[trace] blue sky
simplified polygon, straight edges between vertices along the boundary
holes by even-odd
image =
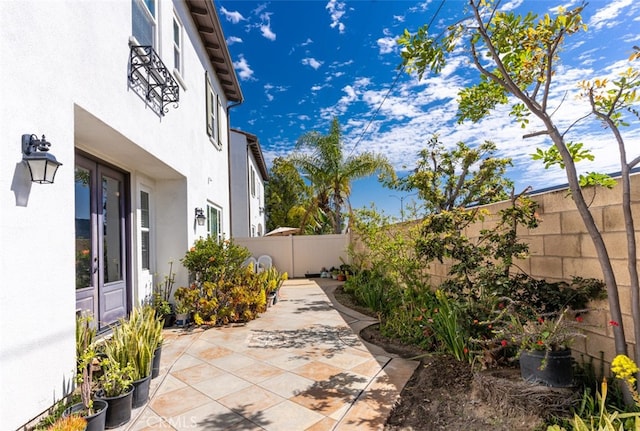
[[[477,124],[456,125],[455,120],[457,91],[477,78],[477,73],[470,68],[464,52],[458,52],[439,76],[427,75],[421,80],[397,70],[401,60],[396,39],[406,29],[412,32],[433,20],[432,30],[439,31],[464,17],[466,0],[390,1],[378,0],[341,1],[245,1],[215,0],[245,101],[231,110],[231,126],[258,136],[268,165],[276,157],[291,153],[297,139],[307,131],[328,132],[331,119],[337,115],[342,128],[345,153],[371,151],[385,155],[400,174],[415,165],[419,151],[435,132],[443,144],[453,147],[459,140],[473,146],[487,140],[495,141],[501,156],[513,158],[514,165],[507,174],[515,181],[517,193],[528,186],[539,189],[565,183],[564,173],[559,169],[545,170],[540,162],[532,161],[530,155],[536,148],[550,145],[544,138],[522,139],[525,133],[541,129],[534,121],[525,131],[512,121],[505,108]],[[627,67],[633,45],[640,45],[640,3],[634,0],[591,0],[582,15],[589,28],[587,32],[571,38],[563,53],[550,103],[557,108],[554,117],[559,125],[567,127],[587,111],[587,105],[576,98],[577,81],[609,76]],[[592,119],[572,127],[573,139],[584,143],[596,156],[595,162],[579,164],[581,171],[613,172],[620,170],[612,135]],[[406,207],[414,197],[381,187],[373,177],[353,183],[351,203],[355,209],[372,203],[389,214],[399,214],[401,199]],[[502,8],[541,14],[560,6],[573,7],[579,3],[572,0],[561,2],[548,0],[502,1]],[[624,130],[629,159],[640,155],[640,127],[637,123]]]

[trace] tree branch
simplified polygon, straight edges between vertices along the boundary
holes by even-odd
[[[523,139],[525,139],[543,135],[548,135],[550,131],[546,130],[542,130],[542,131],[535,132],[523,135]]]

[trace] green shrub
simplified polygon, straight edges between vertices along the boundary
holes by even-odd
[[[208,281],[215,282],[221,279],[233,277],[244,270],[243,263],[251,254],[247,248],[237,245],[231,240],[219,240],[213,237],[197,239],[193,245],[180,262],[189,270],[191,280],[201,287],[204,282]]]
[[[398,291],[393,286],[393,282],[376,270],[362,270],[351,276],[346,280],[343,287],[344,291],[351,294],[358,304],[368,308],[376,313],[384,315],[388,314],[393,307],[392,297],[392,293]]]

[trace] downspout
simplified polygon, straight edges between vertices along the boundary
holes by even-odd
[[[233,209],[231,203],[232,190],[231,189],[231,137],[230,116],[229,111],[233,108],[242,104],[244,102],[242,101],[237,102],[226,107],[227,117],[227,128],[228,160],[228,170],[227,168],[229,178],[228,187],[228,196],[229,196],[227,205],[228,205],[230,217],[229,218],[229,227],[230,237],[232,237],[233,227],[233,215],[232,213]]]

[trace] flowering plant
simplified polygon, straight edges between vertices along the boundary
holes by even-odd
[[[611,366],[611,370],[615,377],[625,382],[632,396],[637,404],[640,405],[640,396],[638,393],[636,386],[636,377],[635,377],[640,370],[634,361],[625,355],[617,355],[612,362]]]
[[[515,346],[519,352],[527,350],[556,351],[568,349],[577,337],[585,337],[581,327],[582,319],[579,311],[566,308],[557,313],[534,314],[533,310],[523,307],[518,307],[513,302],[508,306],[503,307],[493,325],[495,337],[499,340],[502,347]]]

